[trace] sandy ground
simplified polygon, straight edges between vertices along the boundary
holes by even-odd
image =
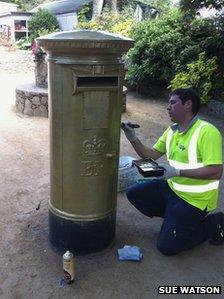
[[[161,220],[157,218],[149,219],[138,212],[127,201],[124,193],[118,193],[117,224],[116,239],[113,245],[101,252],[82,256],[77,256],[75,260],[76,266],[75,272],[76,282],[72,285],[60,289],[59,282],[62,272],[62,257],[51,249],[48,239],[48,206],[50,185],[49,184],[49,142],[48,119],[29,117],[16,113],[14,109],[15,101],[14,90],[17,85],[34,80],[32,57],[23,52],[7,53],[0,47],[0,82],[1,86],[0,101],[0,195],[0,299],[13,298],[17,299],[30,298],[74,298],[94,299],[121,298],[139,299],[164,298],[164,295],[158,295],[157,291],[158,285],[219,285],[223,286],[224,251],[222,247],[214,247],[206,243],[192,250],[173,257],[167,257],[162,255],[156,250],[155,243],[161,224]],[[123,116],[124,120],[132,120],[137,122],[142,126],[138,131],[140,139],[151,146],[170,122],[166,112],[166,102],[152,99],[138,97],[134,94],[128,94],[127,112]],[[144,257],[140,263],[132,262],[119,262],[117,258],[117,249],[126,244],[137,245],[142,249]],[[122,133],[120,154],[137,157]],[[205,115],[202,116],[217,126],[224,136],[224,124],[221,118],[212,118]],[[223,210],[224,186],[222,179],[219,209]],[[213,296],[191,296],[186,298],[213,298]],[[185,298],[178,295],[173,295],[169,298]]]

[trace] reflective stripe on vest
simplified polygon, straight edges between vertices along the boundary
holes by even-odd
[[[188,163],[179,162],[174,160],[169,159],[170,148],[170,144],[173,136],[173,132],[172,129],[169,130],[167,135],[166,144],[167,159],[168,159],[170,165],[181,170],[188,169],[197,169],[204,166],[203,163],[198,163],[197,160],[197,143],[200,131],[203,126],[207,124],[206,122],[202,122],[196,129],[191,138],[188,148]],[[190,185],[178,184],[174,182],[171,179],[173,187],[173,188],[177,190],[177,191],[193,193],[200,193],[209,191],[217,189],[219,185],[219,180],[215,180],[211,183],[203,184],[205,185]]]
[[[172,183],[173,186],[175,190],[184,192],[195,193],[201,193],[217,189],[219,185],[219,181],[214,181],[214,182],[203,185],[186,185],[180,184],[173,182]]]

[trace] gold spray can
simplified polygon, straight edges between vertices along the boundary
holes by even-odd
[[[68,251],[66,251],[63,255],[63,276],[65,280],[67,283],[68,284],[72,283],[74,280],[74,257],[72,253]]]

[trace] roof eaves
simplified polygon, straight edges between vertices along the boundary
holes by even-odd
[[[91,0],[61,0],[57,1],[46,3],[41,4],[30,11],[33,12],[37,12],[39,8],[40,9],[46,9],[52,13],[55,14],[60,14],[79,11],[82,6],[91,2],[93,1]]]
[[[0,0],[0,5],[4,5],[4,4],[8,6],[18,7],[19,5],[12,3],[1,1]]]

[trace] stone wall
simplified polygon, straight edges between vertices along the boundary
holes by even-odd
[[[16,89],[16,107],[17,111],[30,116],[35,116],[48,117],[48,93],[47,89],[41,88],[34,85],[36,84],[26,84],[28,85],[21,86],[17,88]]]
[[[213,116],[222,117],[224,118],[224,102],[213,100],[209,102],[207,106],[202,107],[201,111],[206,114]]]
[[[47,63],[44,59],[44,61],[35,61],[35,78],[36,86],[46,88],[48,87],[48,76]]]

